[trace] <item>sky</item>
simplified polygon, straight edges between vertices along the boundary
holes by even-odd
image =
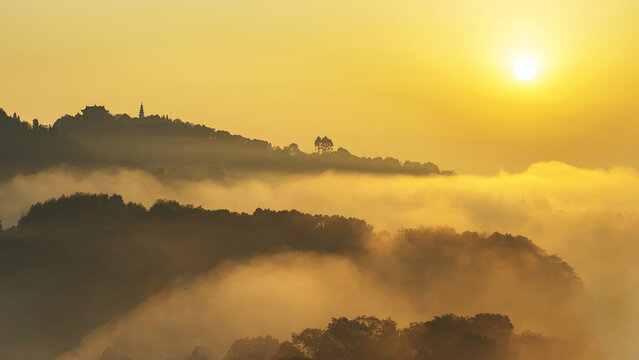
[[[615,166],[639,167],[634,145],[639,134],[639,101],[635,98],[639,90],[639,2],[631,0],[599,1],[444,1],[285,0],[183,1],[131,0],[93,1],[83,0],[0,0],[0,42],[2,46],[0,104],[8,113],[18,112],[24,121],[36,118],[48,125],[65,113],[74,114],[88,104],[104,104],[114,113],[136,114],[142,100],[147,113],[165,115],[269,141],[281,147],[293,142],[310,151],[316,135],[326,135],[355,154],[435,162],[443,168],[470,174],[496,174],[500,171],[523,171],[534,162],[557,160],[579,167],[608,168]],[[521,57],[533,59],[538,67],[537,77],[524,83],[513,75],[514,62]]]

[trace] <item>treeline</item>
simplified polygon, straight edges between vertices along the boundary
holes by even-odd
[[[310,328],[292,334],[291,340],[281,342],[271,336],[238,339],[229,348],[222,360],[469,360],[534,360],[538,359],[557,360],[578,359],[579,350],[568,342],[550,338],[528,331],[517,335],[509,318],[500,314],[481,313],[471,317],[459,316],[451,314],[436,317],[429,321],[411,323],[407,328],[399,328],[393,319],[381,319],[371,316],[362,316],[352,319],[344,318],[333,318],[326,329]],[[180,360],[220,360],[206,346],[199,346]],[[99,360],[136,360],[108,347]]]
[[[9,116],[0,108],[0,163],[2,167],[0,176],[7,177],[23,172],[32,172],[48,167],[66,164],[82,168],[100,166],[123,165],[144,168],[159,176],[197,179],[204,178],[222,180],[230,174],[262,171],[292,173],[319,172],[329,170],[372,173],[395,173],[419,175],[453,174],[449,171],[441,171],[434,163],[402,162],[393,158],[371,158],[354,156],[342,146],[333,152],[333,142],[325,137],[316,153],[304,153],[296,143],[280,148],[262,140],[250,139],[224,131],[156,115],[134,118],[126,114],[113,115],[102,106],[89,106],[76,115],[66,115],[59,119],[50,127],[41,125],[35,120],[31,123],[23,121],[17,115]]]
[[[209,270],[222,261],[291,250],[344,254],[362,251],[364,242],[373,230],[364,221],[336,216],[307,215],[294,211],[274,211],[258,209],[252,214],[230,212],[226,210],[211,211],[191,206],[182,206],[172,201],[159,201],[148,210],[137,204],[127,203],[119,196],[77,194],[33,205],[15,227],[4,230],[0,238],[0,294],[0,319],[0,359],[13,359],[6,351],[17,355],[41,350],[47,354],[31,357],[45,359],[74,345],[91,330],[105,323],[116,315],[132,309],[148,297],[162,290],[173,280],[193,277]]]
[[[53,166],[64,164],[71,164],[84,167],[90,165],[93,160],[86,150],[81,147],[78,143],[65,134],[53,131],[50,127],[42,126],[35,120],[31,123],[23,121],[15,113],[10,117],[0,108],[0,179],[23,173],[32,173]]]
[[[372,246],[388,235],[376,234],[365,221],[338,216],[311,215],[293,211],[276,211],[257,209],[251,214],[181,205],[173,201],[160,200],[148,209],[138,204],[127,203],[119,196],[77,194],[34,204],[18,224],[0,231],[0,345],[0,359],[51,359],[77,345],[88,332],[132,309],[177,281],[186,281],[207,272],[226,260],[244,261],[257,256],[288,252],[338,255],[351,261],[390,296],[429,300],[429,306],[480,298],[498,308],[526,308],[525,316],[551,316],[559,322],[579,325],[579,312],[573,307],[582,285],[572,268],[556,256],[550,256],[526,238],[500,234],[457,233],[449,229],[405,230],[394,236],[393,245],[377,253]],[[490,289],[510,289],[496,294]]]

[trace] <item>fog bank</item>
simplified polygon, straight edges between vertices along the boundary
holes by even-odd
[[[500,231],[521,234],[530,238],[549,252],[556,253],[573,266],[583,280],[595,303],[599,334],[607,353],[620,359],[639,355],[639,350],[632,335],[638,331],[639,317],[639,266],[635,258],[639,245],[633,240],[639,238],[639,174],[631,168],[614,168],[607,170],[582,169],[555,162],[534,164],[524,172],[514,174],[502,173],[496,176],[413,177],[409,176],[374,176],[325,173],[313,176],[264,176],[261,180],[251,179],[222,184],[211,181],[184,181],[165,183],[142,171],[115,169],[81,173],[66,169],[52,170],[29,176],[18,176],[0,185],[0,217],[6,227],[14,223],[32,202],[77,191],[119,193],[128,200],[150,205],[158,198],[167,198],[211,208],[227,208],[231,210],[252,212],[257,207],[276,209],[297,209],[304,212],[338,214],[365,219],[379,230],[393,230],[406,227],[448,225],[458,230]]]

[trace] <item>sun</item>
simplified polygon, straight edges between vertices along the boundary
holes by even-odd
[[[523,81],[528,81],[534,78],[537,72],[537,64],[533,60],[526,58],[517,60],[514,66],[514,73],[517,78]]]

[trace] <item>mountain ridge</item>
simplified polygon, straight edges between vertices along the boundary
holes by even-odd
[[[64,164],[80,168],[131,165],[147,169],[157,175],[172,178],[207,178],[215,180],[224,180],[230,175],[270,172],[294,174],[334,171],[383,174],[402,174],[418,176],[439,175],[453,175],[452,171],[440,170],[438,166],[430,162],[400,161],[391,157],[360,157],[352,154],[342,146],[333,151],[333,143],[327,136],[315,140],[316,152],[308,153],[301,151],[296,143],[283,147],[275,146],[264,140],[247,138],[227,131],[157,115],[134,117],[124,114],[113,115],[103,106],[86,106],[76,115],[64,115],[49,126],[42,126],[36,119],[31,123],[21,120],[18,115],[9,116],[0,108],[0,160],[4,168],[0,175],[6,178],[21,173],[35,172]]]

